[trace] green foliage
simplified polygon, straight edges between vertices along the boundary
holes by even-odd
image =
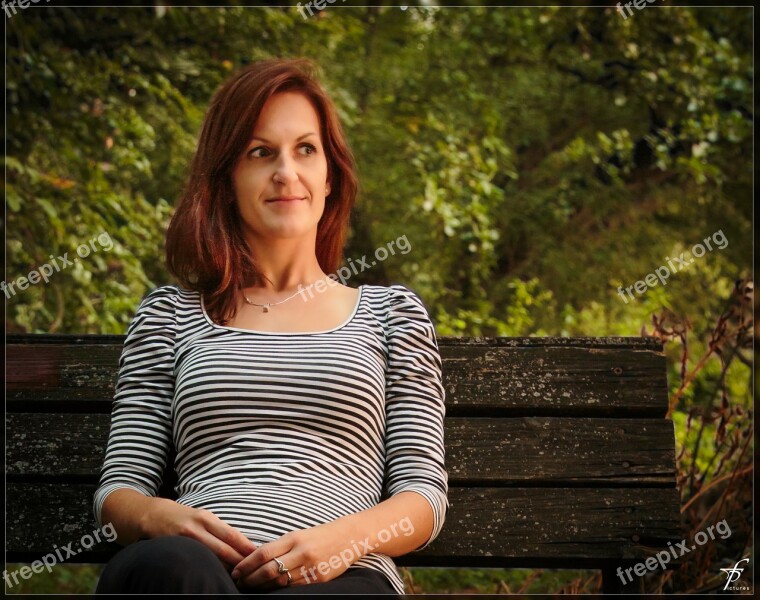
[[[24,579],[19,572],[16,577],[9,580],[12,585],[5,584],[5,593],[9,595],[18,594],[93,594],[103,568],[103,565],[79,564],[60,564],[52,567],[52,571],[43,570],[39,573],[30,572],[29,579]],[[25,564],[21,563],[7,563],[5,570],[10,574],[19,570]]]
[[[9,21],[8,252],[9,276],[15,279],[42,265],[50,254],[71,252],[87,237],[108,231],[115,248],[12,297],[8,311],[16,331],[122,332],[137,302],[150,287],[169,280],[162,264],[163,234],[188,166],[203,113],[213,91],[238,65],[272,55],[306,55],[320,61],[324,83],[338,104],[361,170],[362,191],[346,256],[359,256],[405,233],[415,250],[402,260],[389,260],[362,276],[369,282],[406,281],[432,306],[442,335],[636,334],[648,314],[660,306],[688,305],[689,313],[709,315],[705,290],[726,285],[749,270],[751,218],[751,89],[750,16],[747,10],[701,11],[687,8],[637,12],[635,18],[621,19],[615,10],[540,8],[501,10],[477,6],[465,10],[379,7],[322,10],[305,21],[295,9],[185,8],[124,10],[55,8],[21,12]],[[720,229],[731,243],[724,251],[709,253],[691,273],[678,273],[646,298],[625,304],[615,291],[644,277],[677,251]]]
[[[437,594],[492,594],[507,593],[545,594],[555,592],[578,581],[599,579],[598,571],[570,570],[495,569],[431,568],[407,568],[406,583],[408,591],[416,593]]]

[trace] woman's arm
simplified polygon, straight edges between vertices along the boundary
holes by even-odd
[[[389,288],[390,305],[386,330],[389,351],[386,387],[385,486],[386,498],[375,506],[339,519],[354,538],[360,532],[358,542],[362,555],[372,552],[395,557],[421,550],[431,543],[441,530],[448,508],[448,476],[445,465],[444,427],[445,407],[445,392],[442,382],[442,366],[434,326],[420,298],[405,286],[394,285]]]
[[[93,513],[99,526],[106,522],[102,511],[105,500],[109,500],[109,517],[127,526],[124,534],[131,540],[137,532],[133,509],[118,500],[123,497],[125,487],[141,496],[136,499],[142,508],[145,504],[144,498],[157,497],[163,473],[172,443],[172,421],[171,404],[174,392],[174,348],[176,333],[176,308],[178,290],[172,286],[164,286],[154,290],[145,296],[129,325],[119,361],[119,373],[112,405],[109,435],[101,470],[99,485],[93,497]],[[117,527],[117,541],[121,543],[122,531]],[[110,497],[118,493],[116,500]],[[127,514],[120,514],[126,508]]]
[[[103,522],[112,524],[117,533],[119,543],[126,546],[143,538],[148,537],[145,531],[144,519],[154,505],[161,502],[173,502],[165,498],[155,497],[148,497],[133,489],[127,488],[113,490],[106,498],[103,504],[101,512]]]
[[[115,490],[108,495],[103,503],[102,514],[104,521],[112,523],[117,533],[119,543],[126,545],[145,539],[169,535],[183,535],[199,540],[212,550],[225,565],[228,571],[256,549],[256,545],[241,532],[220,519],[210,511],[192,508],[167,498],[146,496],[132,489],[125,488]]]
[[[371,552],[384,554],[391,557],[403,556],[422,546],[432,535],[434,524],[434,515],[430,503],[421,495],[415,492],[405,491],[399,493],[371,508],[342,518],[350,524],[349,528],[351,532],[359,531],[359,543],[364,555]]]
[[[190,507],[166,498],[157,497],[172,442],[172,401],[174,393],[174,366],[176,330],[176,314],[179,292],[175,286],[164,286],[149,293],[141,304],[128,329],[120,360],[119,376],[113,403],[110,432],[98,488],[93,499],[94,516],[100,526],[110,521],[116,531],[118,543],[125,546],[141,539],[170,535],[183,535],[201,541],[230,567],[255,550],[256,546],[241,533],[209,511]]]
[[[444,422],[445,416],[445,391],[442,380],[442,363],[434,326],[422,301],[414,292],[402,285],[390,285],[390,306],[387,318],[388,367],[386,377],[386,418],[385,447],[386,457],[383,502],[358,514],[358,522],[363,532],[386,550],[373,550],[395,556],[419,551],[428,546],[440,533],[448,510],[448,475],[445,464]],[[416,547],[410,543],[423,537],[427,534]]]

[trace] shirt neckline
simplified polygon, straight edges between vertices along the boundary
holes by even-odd
[[[206,311],[202,292],[200,298],[201,311],[206,321],[213,327],[217,329],[264,335],[282,336],[301,335],[319,335],[334,332],[343,328],[352,323],[359,311],[364,297],[364,284],[358,286],[359,296],[351,314],[344,322],[331,329],[320,331],[281,332],[276,332],[259,330],[219,325],[212,320]]]

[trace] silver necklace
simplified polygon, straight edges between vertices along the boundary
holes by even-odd
[[[249,304],[254,306],[258,306],[263,308],[263,312],[265,313],[269,312],[270,307],[283,303],[301,293],[304,290],[300,290],[288,298],[287,298],[278,302],[272,303],[260,304],[252,302],[247,296],[248,295],[243,294],[245,301]]]

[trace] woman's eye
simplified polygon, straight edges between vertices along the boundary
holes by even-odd
[[[248,155],[259,159],[262,155],[255,155],[254,153],[261,150],[261,151],[268,152],[267,148],[260,146],[249,150]],[[306,143],[301,146],[301,148],[307,148],[311,151],[303,155],[310,156],[316,152],[316,148],[314,145]]]
[[[254,153],[258,151],[259,150],[266,150],[262,147],[258,147],[249,151],[248,154],[250,156],[254,156]]]

